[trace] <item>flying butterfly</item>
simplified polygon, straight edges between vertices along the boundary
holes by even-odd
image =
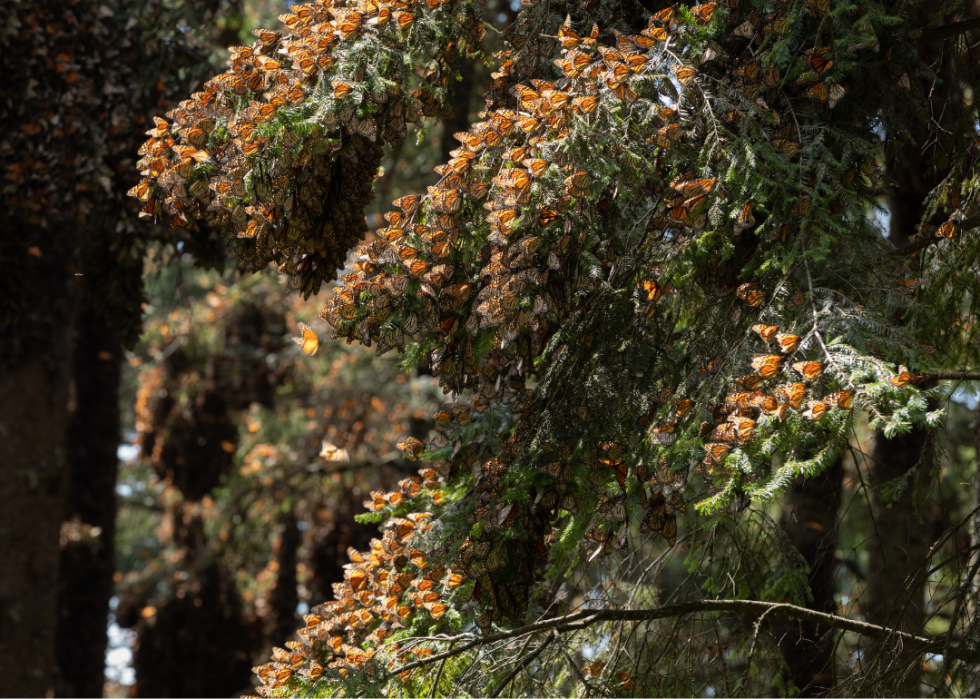
[[[293,338],[294,342],[301,346],[303,352],[311,357],[316,354],[318,350],[320,342],[318,334],[310,327],[303,323],[299,323],[299,328],[303,336]]]

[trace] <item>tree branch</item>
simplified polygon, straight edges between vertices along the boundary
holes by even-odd
[[[980,29],[980,17],[974,19],[966,20],[949,25],[941,27],[925,32],[922,37],[922,41],[936,41],[944,39],[966,32],[976,29]]]
[[[909,256],[927,248],[945,238],[933,235],[927,235],[906,246],[893,249],[887,253],[891,256]],[[980,226],[980,217],[975,217],[958,222],[961,234],[970,229]]]
[[[980,371],[937,371],[926,373],[926,380],[944,380],[965,381],[980,380]]]
[[[942,648],[946,642],[942,637],[926,638],[891,628],[854,620],[793,605],[749,600],[703,600],[644,610],[586,610],[563,616],[533,623],[508,631],[491,634],[481,638],[474,638],[470,633],[446,640],[455,642],[469,640],[455,649],[414,661],[392,670],[392,674],[397,675],[467,651],[475,647],[532,633],[550,630],[559,633],[585,628],[600,621],[651,621],[702,612],[730,612],[758,614],[768,613],[789,618],[808,621],[879,639],[894,639],[922,646],[924,651]]]

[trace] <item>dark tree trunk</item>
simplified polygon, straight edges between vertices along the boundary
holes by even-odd
[[[272,646],[282,646],[297,629],[296,609],[298,604],[297,567],[297,556],[301,538],[301,533],[294,517],[290,514],[285,517],[284,528],[277,555],[278,571],[276,584],[271,593],[269,602],[273,613],[273,627],[269,637]]]
[[[787,535],[809,566],[808,582],[813,598],[807,605],[812,610],[827,613],[836,613],[835,557],[838,539],[837,528],[843,479],[843,465],[840,459],[819,477],[795,480],[788,498],[789,509],[783,516],[782,525]],[[832,688],[832,671],[834,634],[832,629],[807,622],[780,620],[773,623],[781,654],[790,671],[790,678],[804,697],[826,695]]]
[[[452,118],[445,120],[443,136],[441,140],[441,152],[440,163],[447,163],[451,157],[448,153],[462,145],[454,138],[453,134],[467,130],[470,126],[469,107],[474,86],[474,77],[473,59],[465,56],[460,56],[458,66],[458,72],[461,79],[451,85],[451,95],[447,101],[453,112]]]
[[[0,483],[0,605],[0,675],[5,696],[44,696],[49,688],[54,665],[60,530],[63,518],[67,463],[66,432],[69,414],[69,389],[73,308],[71,289],[73,277],[65,270],[72,253],[72,233],[6,229],[0,232],[0,258],[18,267],[0,285],[3,295],[0,317],[0,462],[4,471]],[[37,246],[33,254],[28,253],[28,246]]]
[[[871,459],[872,499],[875,534],[869,544],[869,579],[864,605],[867,621],[917,634],[921,634],[926,618],[925,579],[920,578],[917,584],[910,584],[921,571],[930,548],[937,538],[935,517],[915,507],[913,501],[914,493],[922,484],[914,477],[900,498],[894,501],[884,499],[878,486],[905,475],[919,464],[920,459],[930,458],[926,451],[930,432],[917,428],[909,434],[889,440],[878,434]],[[893,696],[920,696],[921,663],[907,656],[896,656],[892,644],[872,649],[872,656],[881,664],[879,668],[894,683],[883,690]],[[895,671],[885,671],[890,662]]]
[[[58,696],[101,697],[104,681],[105,653],[107,641],[107,619],[115,569],[114,542],[115,535],[117,450],[120,439],[119,397],[121,350],[103,315],[87,295],[81,302],[73,361],[75,401],[68,428],[68,489],[65,518],[97,529],[98,535],[62,543],[56,648],[60,680],[55,689]]]

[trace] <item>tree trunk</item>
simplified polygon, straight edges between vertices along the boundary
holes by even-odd
[[[7,229],[0,236],[0,258],[17,257],[17,265],[26,269],[12,295],[4,294],[0,331],[0,463],[4,464],[0,485],[0,557],[0,675],[5,696],[44,696],[48,691],[54,666],[60,531],[63,520],[67,457],[66,434],[69,412],[69,372],[71,363],[72,277],[64,268],[71,255],[72,235],[24,229],[15,236]],[[37,246],[33,253],[28,253],[28,246]],[[11,286],[9,278],[0,287]]]
[[[91,527],[90,536],[62,543],[56,646],[60,680],[55,689],[58,696],[101,696],[103,690],[109,604],[113,589],[117,454],[120,437],[119,397],[121,350],[103,315],[87,295],[81,302],[73,360],[75,403],[68,427],[68,491],[65,518]]]
[[[843,479],[843,461],[839,459],[827,471],[815,478],[795,480],[788,498],[789,511],[782,518],[783,529],[809,566],[808,581],[813,598],[806,606],[818,612],[836,613],[835,557],[838,538],[837,529]],[[832,629],[807,622],[780,620],[773,623],[781,654],[790,671],[790,678],[803,697],[825,695],[833,688],[832,671],[834,635]]]
[[[878,435],[870,462],[874,525],[877,536],[869,542],[869,579],[864,606],[868,622],[920,634],[926,618],[925,586],[921,583],[909,588],[908,583],[919,572],[935,539],[934,527],[927,516],[922,522],[919,517],[926,515],[914,507],[913,498],[917,483],[910,483],[903,495],[893,502],[884,500],[878,487],[886,482],[903,476],[917,466],[924,453],[929,437],[928,430],[917,429],[891,440]],[[921,663],[907,657],[895,657],[894,646],[886,644],[872,649],[872,655],[885,666],[892,661],[894,670],[886,674],[895,683],[882,690],[893,696],[920,696]]]

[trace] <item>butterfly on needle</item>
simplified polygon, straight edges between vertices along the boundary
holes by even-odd
[[[316,354],[318,350],[320,342],[319,337],[313,329],[301,322],[298,326],[303,335],[299,337],[293,337],[294,342],[298,344],[306,355],[312,356]]]

